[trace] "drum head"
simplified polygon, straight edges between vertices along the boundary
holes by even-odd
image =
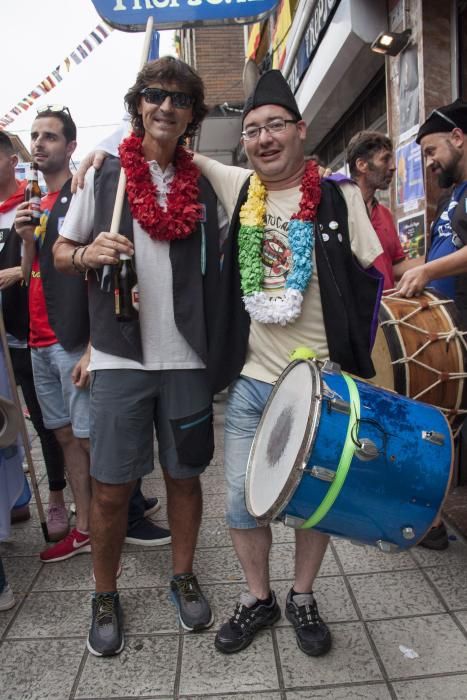
[[[299,483],[311,448],[319,419],[321,384],[320,373],[315,363],[299,361],[290,365],[280,377],[266,406],[251,449],[247,471],[246,492],[246,501],[249,512],[256,518],[263,520],[272,520],[290,500]]]

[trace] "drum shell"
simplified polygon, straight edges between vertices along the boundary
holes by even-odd
[[[452,466],[452,439],[446,419],[439,410],[357,380],[361,409],[358,439],[369,438],[381,449],[377,458],[366,461],[354,456],[344,485],[332,508],[316,527],[319,531],[348,538],[362,543],[375,545],[380,541],[390,543],[405,550],[423,538],[439,511],[448,488]],[[335,470],[340,458],[346,435],[349,416],[333,410],[324,401],[313,449],[307,463],[307,469],[317,466]],[[322,501],[330,485],[306,472],[293,496],[281,514],[306,519],[311,516]],[[349,393],[343,377],[338,374],[323,374],[323,381],[345,401],[349,401]],[[421,437],[425,431],[432,431],[444,436],[443,445],[435,444]],[[407,527],[415,534],[411,539],[404,538]]]
[[[459,324],[459,316],[454,302],[431,290],[425,290],[419,297],[407,299],[395,294],[384,295],[381,301],[379,316],[379,325],[372,357],[376,372],[372,383],[435,406],[443,410],[454,428],[459,427],[464,415],[456,412],[467,407],[467,383],[464,377],[467,361],[463,344],[456,334]],[[446,343],[447,334],[452,334],[451,339]]]

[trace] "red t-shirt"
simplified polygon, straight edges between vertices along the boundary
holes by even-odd
[[[395,284],[393,269],[393,264],[402,261],[406,257],[393,221],[392,215],[389,209],[375,200],[370,215],[371,222],[377,234],[384,252],[375,260],[374,265],[384,276],[384,290],[394,288]]]
[[[43,242],[45,234],[45,230],[49,214],[59,194],[59,191],[46,194],[41,201],[41,209],[42,213],[39,226],[37,226],[35,231],[36,245],[36,254],[33,262],[29,287],[29,304],[30,328],[29,345],[34,348],[50,346],[58,342],[57,338],[54,333],[49,323],[45,297],[42,283],[38,252]]]

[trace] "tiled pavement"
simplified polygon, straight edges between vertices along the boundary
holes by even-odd
[[[223,403],[219,404],[216,418],[218,438],[215,460],[203,478],[205,510],[195,569],[217,616],[213,629],[194,636],[181,630],[166,591],[170,573],[170,547],[146,548],[126,546],[120,586],[126,618],[127,646],[120,656],[110,659],[95,658],[87,652],[85,642],[90,615],[91,563],[87,553],[61,563],[42,565],[37,555],[44,544],[36,514],[30,522],[14,527],[11,542],[0,544],[7,574],[19,601],[14,609],[0,614],[0,700],[53,700],[109,698],[170,698],[231,700],[386,699],[463,700],[467,697],[467,546],[459,539],[452,539],[448,552],[436,553],[418,548],[406,553],[390,555],[334,539],[315,586],[321,613],[330,623],[335,644],[329,655],[320,659],[308,658],[297,648],[290,625],[284,618],[271,630],[261,632],[247,651],[228,657],[216,651],[212,643],[217,626],[231,610],[244,584],[241,570],[235,558],[223,519],[222,431]],[[293,532],[275,524],[271,566],[273,586],[283,604],[290,583]],[[164,499],[164,486],[157,470],[152,478],[145,480],[144,490]],[[419,658],[409,659],[400,652],[399,644],[416,651]],[[44,475],[36,440],[33,448],[40,475]],[[164,509],[156,515],[164,523]]]

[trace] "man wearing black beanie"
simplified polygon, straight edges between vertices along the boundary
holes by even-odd
[[[331,359],[349,372],[366,377],[374,375],[370,355],[372,318],[383,279],[366,271],[383,251],[370,223],[359,188],[349,182],[341,187],[330,181],[320,181],[316,163],[305,159],[304,150],[307,128],[289,86],[279,70],[263,73],[243,112],[243,146],[255,172],[229,166],[195,155],[195,161],[212,184],[232,223],[224,252],[222,292],[219,301],[221,320],[212,346],[217,354],[212,364],[218,367],[217,387],[230,383],[225,419],[225,470],[227,485],[227,520],[235,551],[245,574],[247,589],[240,597],[232,616],[216,633],[215,647],[226,655],[247,648],[259,630],[275,623],[282,613],[271,585],[268,561],[272,538],[270,526],[260,526],[247,509],[245,499],[245,476],[251,444],[273,385],[288,364],[293,350],[311,348],[319,359]],[[313,589],[328,543],[328,536],[313,529],[296,529],[294,580],[285,600],[285,615],[294,627],[298,647],[309,656],[324,655],[331,647],[331,633],[319,614]]]
[[[450,196],[442,198],[431,227],[431,241],[425,264],[408,271],[404,274],[397,287],[402,295],[410,297],[418,294],[428,285],[455,301],[460,314],[462,326],[467,325],[467,279],[464,275],[467,271],[467,226],[467,103],[458,100],[432,111],[420,128],[416,140],[421,146],[426,166],[438,179],[440,188],[453,188]]]

